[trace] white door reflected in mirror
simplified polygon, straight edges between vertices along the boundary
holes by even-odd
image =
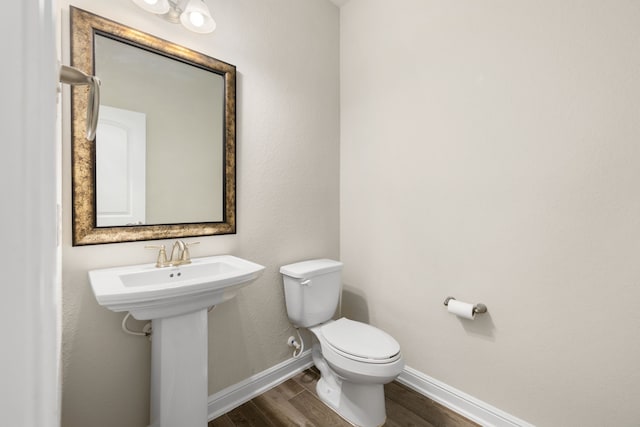
[[[146,186],[145,182],[146,170],[146,115],[143,113],[101,105],[97,132],[99,136],[96,140],[96,149],[97,227],[103,227],[129,225],[141,225],[146,223]]]

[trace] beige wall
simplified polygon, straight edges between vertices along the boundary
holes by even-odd
[[[640,316],[637,303],[640,299],[640,3],[625,1],[486,1],[352,0],[341,9],[341,255],[345,265],[344,280],[352,295],[345,299],[345,310],[387,330],[400,341],[408,365],[537,426],[627,426],[638,425],[640,392]],[[447,295],[487,305],[490,313],[470,323],[447,314],[442,302]]]
[[[285,313],[279,266],[308,257],[339,257],[339,162],[338,9],[326,0],[207,0],[219,27],[210,35],[196,35],[141,10],[129,0],[74,0],[73,5],[183,45],[238,66],[237,114],[237,234],[191,239],[202,243],[191,250],[193,256],[230,253],[267,266],[262,278],[210,313],[210,376],[209,393],[213,393],[289,358],[291,353],[285,339],[292,333]],[[148,422],[150,344],[146,339],[125,334],[119,329],[123,314],[112,313],[96,304],[87,279],[87,271],[96,268],[154,261],[156,253],[144,249],[145,242],[78,247],[71,247],[70,188],[69,105],[65,98],[63,129],[64,248],[63,258],[63,427],[141,427]],[[68,50],[68,1],[60,1],[64,50]],[[66,52],[62,62],[69,63]]]

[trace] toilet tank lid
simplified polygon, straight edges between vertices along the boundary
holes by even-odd
[[[280,268],[280,273],[295,278],[307,278],[322,274],[328,273],[341,270],[343,264],[338,261],[327,259],[316,259],[312,260],[304,261],[286,265]]]

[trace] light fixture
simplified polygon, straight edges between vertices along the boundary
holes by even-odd
[[[199,33],[209,33],[215,30],[216,24],[212,17],[208,8],[203,0],[131,0],[138,6],[147,11],[158,15],[170,22],[175,23],[180,23],[186,28],[191,31]]]

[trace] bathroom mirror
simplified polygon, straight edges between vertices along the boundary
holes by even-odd
[[[82,245],[235,233],[235,70],[234,66],[74,7],[70,7],[71,35],[71,65],[101,79],[101,101],[96,141],[88,141],[84,133],[87,104],[87,87],[74,85],[71,92],[72,130],[73,246]]]

